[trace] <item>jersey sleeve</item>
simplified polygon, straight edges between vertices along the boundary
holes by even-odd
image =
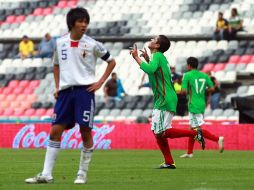
[[[150,63],[142,62],[140,65],[140,67],[145,73],[150,74],[154,73],[156,71],[160,64],[160,55],[156,53],[152,56],[152,59],[148,62]]]
[[[103,44],[97,41],[96,40],[95,47],[95,56],[100,58],[105,61],[107,61],[107,62],[112,60],[113,59],[109,52],[103,45]]]
[[[55,49],[53,56],[53,62],[52,60],[53,64],[54,65],[59,65],[58,54],[56,50]]]
[[[208,76],[206,76],[207,86],[210,88],[214,86],[214,85],[210,77]]]
[[[186,73],[183,75],[182,84],[182,88],[183,90],[187,90],[188,88],[188,75]]]

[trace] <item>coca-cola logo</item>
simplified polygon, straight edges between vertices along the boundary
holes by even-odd
[[[26,125],[17,132],[13,140],[12,145],[13,148],[45,148],[47,145],[49,137],[49,133],[44,131],[36,132],[35,131],[35,125],[33,124],[29,124],[27,125]],[[97,127],[95,124],[92,130],[93,134],[94,147],[97,149],[110,149],[111,141],[113,140],[105,138],[105,136],[113,131],[115,127],[114,125],[102,125],[101,127]],[[81,148],[83,145],[78,125],[75,126],[75,127],[63,133],[61,143],[61,148],[70,148],[74,149],[77,148]]]

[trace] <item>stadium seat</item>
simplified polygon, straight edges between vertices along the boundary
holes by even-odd
[[[6,96],[5,100],[10,101],[8,102],[15,101],[17,96],[14,94],[8,94],[10,95]]]
[[[5,116],[9,116],[13,115],[14,111],[15,110],[11,107],[7,107],[9,108],[5,108],[3,115]]]
[[[250,73],[254,73],[254,63],[249,63],[248,65],[247,63],[246,69],[243,71]]]
[[[222,63],[218,63],[216,64],[215,64],[214,68],[211,70],[214,72],[220,71],[224,70],[224,69],[226,65],[227,64]],[[203,69],[202,68],[202,70],[203,70]]]
[[[10,81],[10,82],[8,86],[12,88],[14,88],[18,86],[19,86],[19,81],[17,80],[14,80]]]
[[[53,108],[51,108],[47,110],[46,111],[45,115],[51,116],[54,112]]]
[[[26,116],[30,116],[34,115],[35,111],[34,109],[30,108],[26,110],[25,109],[24,115]]]
[[[15,22],[20,23],[22,23],[25,19],[25,15],[19,15],[18,17],[17,15]]]
[[[0,101],[1,101],[5,100],[6,96],[6,95],[0,93]]]
[[[240,63],[236,65],[235,71],[240,72],[245,71],[245,70],[247,66],[247,64],[241,63]]]
[[[20,104],[20,108],[22,108],[26,109],[31,108],[31,102],[28,100],[24,101],[21,101]]]
[[[12,93],[14,93],[16,95],[23,93],[24,89],[23,87],[18,87],[14,88],[14,89]]]
[[[56,7],[60,8],[64,8],[68,6],[68,1],[59,1]]]
[[[110,111],[109,109],[102,109],[99,113],[98,115],[102,116],[106,117],[105,116],[109,115]]]
[[[225,73],[227,71],[233,71],[235,69],[236,65],[237,64],[229,63],[227,64],[226,64],[224,69]]]
[[[214,68],[215,64],[213,63],[207,63],[207,65],[206,63],[202,69],[203,73],[204,72],[212,71]]]
[[[41,116],[45,115],[46,111],[46,109],[42,108],[38,109],[36,109],[34,114],[33,115],[37,116]]]
[[[19,101],[25,101],[27,99],[27,95],[23,94],[20,94],[16,96],[16,100]]]
[[[15,22],[16,16],[14,15],[11,15],[7,16],[7,17],[5,22],[11,24]]]
[[[37,8],[36,8],[33,13],[34,16],[42,15],[43,13],[43,8],[39,8],[41,7]]]
[[[251,55],[245,55],[241,56],[241,57],[239,61],[241,63],[249,63],[251,61],[252,57]]]
[[[238,55],[235,55],[231,56],[228,62],[229,63],[238,63],[240,59],[240,56]]]
[[[13,87],[5,87],[2,92],[2,94],[8,95],[12,93],[13,91]]]
[[[20,116],[24,115],[24,109],[22,108],[14,108],[14,112],[13,115],[16,116]]]
[[[131,109],[123,109],[120,114],[122,116],[129,116],[131,113],[132,112]]]
[[[250,85],[247,93],[247,95],[254,95],[254,85],[251,86]]]

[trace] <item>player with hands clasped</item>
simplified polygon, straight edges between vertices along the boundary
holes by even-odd
[[[94,92],[100,88],[109,76],[115,66],[115,61],[103,45],[85,34],[87,28],[90,20],[90,17],[86,9],[77,7],[70,10],[67,15],[67,22],[69,33],[57,39],[56,44],[56,49],[53,60],[54,66],[54,76],[56,89],[54,95],[57,99],[54,109],[54,116],[50,133],[50,136],[46,152],[43,171],[35,177],[26,179],[26,183],[53,183],[52,171],[55,164],[55,161],[60,150],[61,138],[63,131],[74,127],[75,123],[79,124],[83,145],[81,152],[79,168],[77,173],[77,177],[74,182],[76,184],[83,184],[87,182],[87,172],[94,148],[92,135],[93,119],[95,106],[94,97]],[[108,64],[103,74],[100,79],[96,82],[95,75],[96,58],[100,58],[108,63]]]
[[[174,161],[172,157],[168,143],[167,138],[173,138],[188,137],[197,139],[201,144],[203,149],[205,144],[201,129],[197,130],[198,131],[181,129],[172,128],[172,118],[176,112],[177,100],[177,96],[172,83],[171,79],[171,75],[167,59],[166,58],[163,53],[167,51],[170,46],[170,42],[168,38],[164,35],[160,35],[150,40],[148,47],[152,53],[149,59],[146,49],[141,51],[141,55],[145,60],[144,62],[138,55],[137,47],[134,43],[134,47],[130,51],[130,53],[134,59],[139,65],[144,72],[148,74],[149,80],[154,96],[154,105],[152,115],[152,124],[151,129],[153,132],[156,139],[158,145],[164,157],[165,162],[158,167],[161,169],[167,168],[168,169],[175,169],[176,167]]]

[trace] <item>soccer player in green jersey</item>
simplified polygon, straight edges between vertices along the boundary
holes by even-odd
[[[188,72],[183,75],[182,86],[182,94],[187,94],[188,100],[188,106],[190,121],[190,125],[191,129],[193,129],[200,128],[204,123],[204,117],[203,115],[205,111],[206,105],[206,101],[205,94],[206,90],[210,91],[211,93],[214,89],[214,87],[212,82],[208,75],[204,73],[197,70],[198,66],[198,59],[194,57],[189,57],[187,60],[187,66]],[[220,152],[223,152],[224,146],[224,139],[223,137],[219,137],[212,134],[206,130],[202,129],[203,135],[206,138],[213,141],[218,142]],[[189,158],[193,157],[193,149],[195,141],[191,138],[189,138],[188,147],[188,152],[179,157],[183,158]]]
[[[130,53],[143,71],[148,74],[149,80],[154,96],[154,106],[152,116],[152,124],[151,128],[157,141],[157,143],[164,157],[165,162],[158,168],[162,169],[166,168],[171,169],[176,169],[175,164],[171,154],[167,139],[168,138],[172,138],[189,137],[193,139],[196,138],[201,144],[204,149],[204,142],[201,129],[197,130],[198,131],[192,130],[176,129],[171,126],[173,116],[176,112],[177,100],[177,96],[172,83],[171,79],[171,75],[167,59],[163,54],[164,52],[168,50],[170,46],[170,42],[168,38],[164,35],[160,35],[150,40],[148,47],[152,53],[150,59],[147,54],[146,50],[142,52],[141,56],[145,58],[146,62],[141,59],[138,55],[138,50],[135,44],[133,48]]]

